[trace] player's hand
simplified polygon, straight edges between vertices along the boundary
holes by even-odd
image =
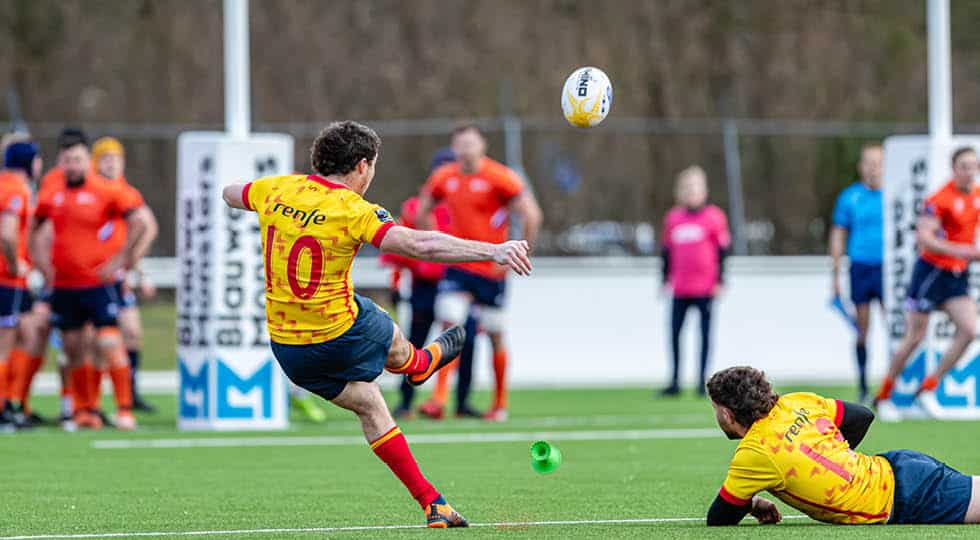
[[[528,276],[532,270],[532,265],[528,256],[529,246],[527,242],[523,240],[517,241],[510,241],[494,246],[493,259],[497,264],[509,267],[519,275]]]
[[[18,259],[17,262],[16,273],[16,277],[20,278],[25,277],[28,275],[31,269],[31,265],[27,261],[23,259]]]
[[[757,496],[752,499],[752,508],[750,512],[753,517],[755,517],[760,524],[775,524],[780,522],[782,518],[778,508],[775,504],[768,500]]]
[[[44,286],[48,288],[52,288],[55,280],[55,272],[53,266],[48,265],[46,266],[38,268],[42,275],[45,283]]]
[[[723,295],[725,291],[725,287],[722,283],[718,283],[713,287],[712,292],[712,297],[717,299]]]
[[[961,257],[969,261],[980,261],[980,248],[970,245],[972,246],[966,246]]]
[[[835,275],[832,279],[832,284],[833,298],[841,298],[841,287],[840,280],[839,276]]]
[[[105,282],[112,282],[119,281],[124,271],[124,262],[122,256],[115,256],[101,266],[98,270],[98,274],[101,280]]]

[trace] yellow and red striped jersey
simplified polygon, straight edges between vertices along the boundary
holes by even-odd
[[[853,451],[838,429],[843,416],[843,403],[810,393],[794,393],[781,396],[768,416],[755,422],[738,445],[721,490],[721,497],[733,504],[744,505],[757,493],[767,491],[787,504],[820,521],[846,524],[885,523],[890,515],[895,486],[893,471],[888,461],[880,456],[869,456]]]
[[[350,273],[354,257],[362,244],[368,241],[377,247],[394,222],[389,213],[382,207],[368,202],[345,185],[334,183],[315,175],[287,175],[261,178],[246,185],[242,196],[247,208],[258,213],[261,228],[266,279],[266,307],[269,335],[274,342],[293,345],[319,343],[338,338],[354,325],[358,313]]]

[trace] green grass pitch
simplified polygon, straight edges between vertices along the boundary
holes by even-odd
[[[511,422],[492,426],[476,421],[409,421],[401,423],[417,458],[430,479],[472,523],[486,525],[463,531],[432,531],[411,529],[323,530],[348,527],[421,524],[423,515],[404,489],[364,444],[356,441],[359,428],[349,413],[331,407],[329,423],[314,426],[298,420],[288,432],[247,434],[178,433],[175,428],[175,408],[173,396],[152,396],[162,409],[160,415],[141,418],[141,431],[131,434],[112,432],[66,434],[49,427],[0,438],[0,465],[3,493],[0,515],[0,538],[17,536],[161,532],[164,539],[183,532],[235,531],[206,538],[430,538],[437,534],[463,538],[812,538],[978,538],[979,527],[849,527],[821,525],[806,519],[788,519],[777,526],[759,527],[749,518],[737,529],[706,529],[702,519],[721,482],[735,443],[712,431],[696,431],[715,427],[708,403],[689,395],[677,400],[654,399],[648,389],[514,391]],[[929,453],[964,471],[980,472],[980,424],[920,422],[896,425],[874,424],[861,449],[869,453],[909,447]],[[536,475],[530,468],[529,443],[538,431],[556,432],[572,437],[593,432],[630,432],[634,430],[679,430],[691,438],[580,440],[556,440],[565,460],[553,475]],[[261,437],[267,443],[296,441],[295,437],[330,437],[309,442],[354,440],[338,445],[253,446],[107,449],[94,447],[101,441],[199,439],[203,437],[240,441],[242,437]],[[434,435],[517,433],[510,442],[433,442]],[[490,525],[504,523],[616,520],[620,522],[524,525]],[[49,415],[55,408],[54,398],[39,398],[36,406]],[[625,522],[653,518],[694,518],[690,521]],[[849,390],[816,389],[826,394],[852,398]],[[475,403],[485,407],[489,396],[480,392]],[[263,532],[256,529],[304,529],[322,530]],[[780,503],[784,515],[797,513]]]

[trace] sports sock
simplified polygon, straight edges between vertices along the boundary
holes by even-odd
[[[434,342],[420,349],[409,343],[410,350],[409,357],[403,365],[397,368],[389,368],[388,371],[392,373],[410,375],[420,374],[424,373],[432,367],[433,363],[437,364],[441,358],[441,346]]]
[[[866,379],[867,363],[867,349],[865,344],[861,343],[856,345],[855,351],[858,369],[859,383],[860,392],[863,395],[867,393],[867,383]]]
[[[938,387],[939,383],[939,379],[934,375],[929,375],[923,379],[920,387],[919,392],[928,391],[935,391]]]
[[[405,486],[413,497],[420,505],[424,509],[441,496],[432,485],[423,476],[410,450],[406,440],[399,428],[396,426],[370,444],[372,450],[386,464]]]
[[[100,410],[102,393],[101,388],[101,383],[106,372],[104,368],[96,368],[93,364],[89,364],[88,379],[88,396],[89,400],[87,408],[93,410]]]
[[[113,388],[114,394],[118,408],[127,410],[133,408],[133,396],[132,375],[130,359],[124,346],[121,344],[111,351],[108,366],[108,372],[113,384]]]
[[[87,363],[69,370],[71,381],[71,391],[73,410],[76,414],[86,409],[89,405],[89,391],[91,378],[90,373],[92,366]]]
[[[507,394],[507,384],[506,377],[508,358],[508,352],[504,349],[493,352],[493,365],[495,381],[495,392],[493,409],[505,409],[507,406],[508,395]]]
[[[882,401],[890,399],[894,385],[894,381],[890,378],[886,378],[882,383],[880,388],[875,398],[876,401]]]
[[[459,360],[457,358],[449,365],[437,372],[436,386],[430,399],[443,406],[448,402],[449,385],[449,377],[452,370],[457,368]]]
[[[128,349],[127,352],[131,374],[131,385],[134,396],[138,394],[137,387],[137,379],[141,361],[141,352],[137,349]]]
[[[133,399],[131,375],[131,371],[129,365],[116,365],[109,368],[108,372],[113,384],[115,398],[118,408],[122,410],[127,410],[132,408],[133,404]]]

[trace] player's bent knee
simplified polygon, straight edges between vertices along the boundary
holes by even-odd
[[[408,360],[411,350],[409,341],[396,325],[394,331],[392,341],[387,358],[386,367],[392,368],[402,366]]]
[[[441,293],[437,296],[435,304],[435,314],[437,319],[442,322],[454,325],[462,325],[465,323],[469,310],[471,302],[469,297],[466,293],[450,292],[445,293]]]
[[[495,334],[499,335],[504,329],[505,321],[505,312],[502,308],[481,306],[479,314],[479,320],[481,328],[486,332],[490,334]]]

